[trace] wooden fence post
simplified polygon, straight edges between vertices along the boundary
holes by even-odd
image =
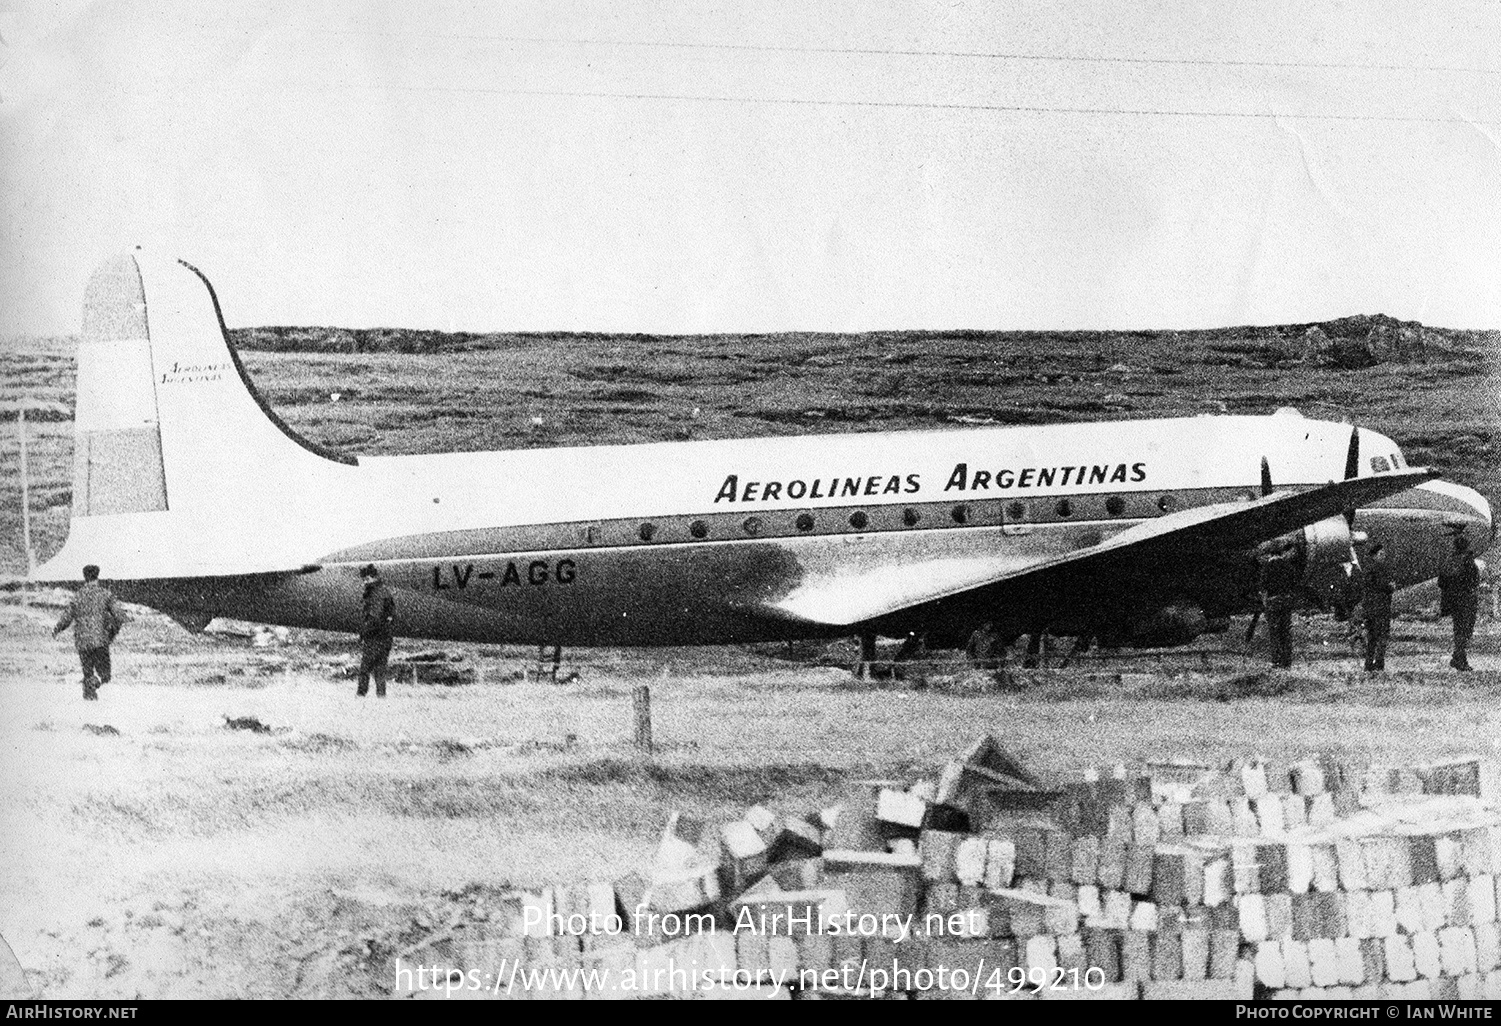
[[[652,756],[653,750],[649,686],[643,685],[635,688],[633,694],[634,718],[634,742],[637,749],[648,757]]]

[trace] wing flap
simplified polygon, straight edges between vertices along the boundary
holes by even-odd
[[[796,589],[774,605],[772,611],[785,618],[805,622],[845,626],[1003,579],[1016,570],[1016,558],[990,558],[937,559],[916,563],[888,564],[852,574],[821,578]]]

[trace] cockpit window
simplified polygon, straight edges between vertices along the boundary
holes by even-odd
[[[1373,472],[1380,473],[1389,471],[1391,467],[1386,457],[1382,456],[1373,456],[1370,461]]]
[[[1391,462],[1394,469],[1401,469],[1405,466],[1405,462],[1400,453],[1394,453],[1391,457]]]

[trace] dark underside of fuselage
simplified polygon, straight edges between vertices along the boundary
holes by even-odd
[[[778,610],[776,603],[816,577],[837,585],[842,558],[861,546],[863,567],[899,560],[914,538],[898,539],[768,539],[637,548],[571,549],[381,563],[383,576],[396,597],[399,636],[449,640],[601,646],[696,645],[842,636],[866,629],[890,636],[922,633],[934,647],[960,646],[981,623],[994,623],[1002,633],[1115,634],[1139,630],[1143,616],[1171,602],[1224,615],[1241,607],[1255,570],[1234,560],[1189,581],[1173,568],[1142,567],[1124,559],[1109,589],[1085,577],[1045,589],[1002,582],[855,624],[824,623]],[[362,589],[353,563],[304,572],[233,577],[111,582],[121,598],[159,608],[191,626],[215,617],[350,632],[358,630]],[[1014,550],[1019,565],[1077,547],[1077,534],[1098,534],[1087,524],[1012,535],[990,528],[929,535],[924,546],[969,551],[998,547]],[[860,588],[858,574],[847,585]]]
[[[396,596],[400,636],[441,640],[605,646],[695,645],[831,637],[871,631],[888,636],[925,635],[931,647],[960,647],[981,624],[992,624],[1003,637],[1041,631],[1139,645],[1177,645],[1259,605],[1255,563],[1248,552],[1182,548],[1148,562],[1127,549],[1078,571],[1063,566],[1038,579],[1002,573],[1008,579],[857,620],[788,611],[779,603],[810,588],[835,597],[865,588],[871,574],[911,573],[920,592],[926,563],[957,559],[995,559],[1017,571],[1091,547],[1119,530],[1175,509],[1247,496],[1245,489],[1208,489],[1165,496],[1129,492],[1124,506],[1103,495],[1017,502],[992,500],[762,512],[498,528],[392,539],[334,553],[306,572],[111,582],[122,598],[162,609],[192,627],[217,617],[345,632],[358,630],[361,594],[357,566],[375,561]],[[1433,577],[1442,554],[1445,510],[1384,506],[1360,511],[1356,526],[1389,548],[1401,587]],[[1334,597],[1328,574],[1322,583],[1311,580],[1305,603],[1326,608]]]

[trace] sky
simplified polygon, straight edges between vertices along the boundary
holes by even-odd
[[[61,1],[0,5],[0,334],[76,333],[84,283],[100,259],[139,243],[186,259],[214,282],[228,324],[679,333],[789,330],[1163,328],[1289,323],[1376,312],[1446,327],[1501,328],[1501,3],[1466,0],[1250,0],[1222,6],[1195,0],[1005,0],[916,4],[764,0],[741,5],[640,0],[565,0],[543,3]]]

